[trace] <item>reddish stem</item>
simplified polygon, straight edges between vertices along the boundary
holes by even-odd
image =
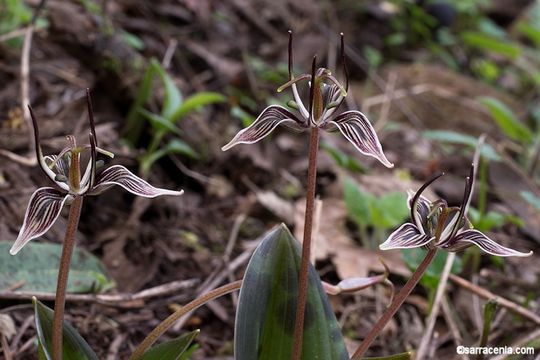
[[[310,260],[311,244],[316,186],[317,168],[317,156],[319,141],[319,129],[316,127],[311,127],[309,150],[308,175],[307,182],[306,205],[303,242],[302,249],[302,254],[299,278],[299,291],[296,311],[294,335],[294,343],[292,359],[297,360],[301,359],[304,325],[305,311],[308,287],[308,273]]]
[[[66,291],[72,254],[75,244],[75,237],[80,217],[83,199],[83,196],[75,196],[70,208],[66,232],[63,244],[58,276],[57,283],[57,287],[55,301],[53,325],[53,360],[62,360],[62,339],[63,321],[65,306]]]
[[[398,310],[417,284],[437,253],[437,248],[433,248],[428,251],[422,262],[404,286],[395,297],[394,300],[368,334],[362,342],[351,358],[351,360],[361,360],[364,354],[375,339]]]

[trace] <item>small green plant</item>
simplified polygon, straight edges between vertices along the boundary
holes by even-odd
[[[355,223],[358,227],[361,240],[365,248],[372,249],[376,248],[379,244],[387,238],[388,231],[396,228],[406,218],[409,211],[406,205],[406,198],[404,194],[394,191],[378,196],[362,191],[357,183],[351,178],[346,178],[344,182],[344,198],[349,216]],[[369,229],[373,230],[373,236],[370,236],[368,232]]]
[[[222,94],[211,92],[199,92],[184,99],[179,89],[160,63],[152,58],[140,85],[137,97],[128,115],[126,139],[134,146],[138,141],[142,130],[141,116],[147,120],[151,126],[152,132],[150,142],[140,160],[140,169],[143,176],[147,176],[153,164],[162,157],[175,153],[181,154],[193,158],[197,158],[198,154],[192,147],[180,138],[182,131],[175,125],[186,116],[192,112],[210,104],[220,103],[226,100]],[[154,80],[158,76],[164,88],[164,96],[162,108],[159,114],[147,110],[143,107],[148,101],[152,92]],[[176,135],[169,138],[163,146],[163,142],[168,135]]]

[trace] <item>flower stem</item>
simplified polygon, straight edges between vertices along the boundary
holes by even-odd
[[[404,286],[395,297],[394,300],[368,334],[364,339],[351,358],[351,360],[361,360],[364,354],[375,339],[383,329],[388,322],[394,315],[417,284],[428,267],[436,255],[437,248],[433,248],[428,251],[422,262]]]
[[[75,196],[70,208],[67,227],[62,248],[62,252],[60,262],[55,300],[53,327],[53,360],[62,360],[62,351],[63,319],[64,315],[66,291],[72,254],[75,244],[75,237],[79,222],[83,199],[83,196]]]
[[[136,360],[140,359],[152,344],[164,333],[179,319],[186,314],[194,310],[208,302],[215,299],[239,289],[240,289],[243,280],[238,280],[215,289],[199,297],[177,310],[157,326],[141,343],[134,351],[129,360]]]
[[[302,254],[299,277],[299,290],[296,311],[292,360],[298,360],[301,358],[303,337],[304,323],[308,286],[308,274],[310,258],[315,196],[317,171],[317,155],[319,143],[319,131],[318,127],[311,127],[309,150],[308,171],[304,231],[302,249]]]

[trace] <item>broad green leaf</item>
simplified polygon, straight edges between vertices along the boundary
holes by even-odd
[[[407,199],[406,195],[400,192],[390,192],[383,195],[372,203],[373,207],[372,211],[373,217],[373,225],[376,227],[386,229],[398,227],[409,214],[409,210],[407,206]]]
[[[35,315],[36,328],[38,337],[39,344],[42,350],[37,350],[48,360],[52,360],[52,341],[53,323],[54,311],[40,302],[34,296],[33,300]],[[79,334],[68,322],[64,321],[63,332],[62,356],[63,360],[98,360],[97,356],[82,337]]]
[[[239,298],[235,327],[235,360],[262,360],[291,359],[296,307],[298,292],[298,275],[301,258],[300,244],[296,241],[284,224],[275,228],[265,236],[253,255],[246,270]],[[304,332],[302,359],[307,360],[319,359],[330,360],[339,359],[347,360],[348,356],[337,320],[323,290],[319,276],[310,264],[308,294]]]
[[[175,84],[173,80],[166,71],[156,59],[152,59],[152,63],[156,70],[164,86],[165,90],[165,98],[163,104],[162,117],[172,122],[172,116],[176,110],[181,106],[182,102],[182,96],[179,89]]]
[[[127,121],[124,130],[126,134],[126,138],[133,146],[138,140],[142,129],[143,123],[140,117],[140,110],[147,101],[151,93],[153,80],[157,70],[153,62],[151,62],[148,66],[141,82],[134,102],[131,107],[127,117]]]
[[[372,225],[372,219],[370,208],[371,204],[374,200],[372,195],[361,191],[358,184],[352,178],[346,178],[344,182],[344,198],[348,214],[357,223],[365,226]]]
[[[486,107],[497,124],[502,131],[513,140],[529,144],[533,139],[533,134],[525,125],[520,122],[512,112],[505,104],[494,98],[490,97],[481,97],[477,100]]]
[[[194,338],[199,334],[200,330],[196,330],[171,340],[167,341],[161,344],[155,346],[145,352],[141,360],[177,360],[181,359],[182,355],[187,351]]]
[[[438,251],[435,257],[420,281],[422,285],[430,289],[436,289],[441,275],[445,265],[448,252]],[[402,255],[406,264],[411,270],[415,270],[420,264],[425,257],[426,251],[420,248],[415,248],[413,249],[406,249],[402,250]],[[450,272],[456,274],[460,273],[462,268],[462,262],[460,257],[456,256]]]
[[[146,110],[141,108],[139,111],[141,115],[143,115],[150,123],[156,132],[171,132],[180,135],[181,133],[180,129],[167,119],[157,114],[152,113]]]
[[[430,131],[425,131],[421,134],[428,139],[443,142],[460,145],[465,145],[469,147],[473,150],[477,147],[478,139],[475,137],[452,131],[438,130],[432,130]],[[484,144],[482,147],[481,152],[482,157],[491,161],[499,161],[502,159],[500,157],[492,146],[488,144]]]
[[[337,164],[339,166],[345,169],[350,170],[356,172],[362,172],[366,169],[357,161],[355,157],[350,156],[336,148],[333,147],[324,142],[321,143],[321,148],[327,152],[334,160]]]
[[[517,58],[521,53],[521,49],[519,45],[496,38],[479,32],[467,31],[462,34],[462,38],[465,44],[472,47],[482,50],[503,55],[513,59]]]
[[[175,122],[183,118],[187,114],[191,112],[207,105],[224,102],[227,98],[223,95],[218,93],[212,92],[201,92],[196,94],[189,96],[174,112],[171,117],[171,121]]]
[[[16,290],[38,292],[55,292],[61,251],[61,245],[57,244],[30,242],[15,256],[8,254],[13,242],[2,242],[0,244],[0,289],[10,288],[15,284],[23,284]],[[114,286],[113,282],[107,277],[104,267],[96,257],[84,250],[76,248],[73,254],[70,270],[70,274],[67,289],[67,293],[86,293],[99,292]]]

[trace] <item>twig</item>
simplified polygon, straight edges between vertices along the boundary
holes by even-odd
[[[13,359],[12,354],[7,338],[4,334],[0,334],[1,344],[5,360],[11,360]]]
[[[9,40],[14,38],[19,37],[26,34],[28,29],[27,27],[23,27],[25,28],[16,29],[7,33],[0,35],[0,42],[8,41]]]
[[[149,347],[164,333],[179,319],[184,315],[194,310],[208,302],[236,290],[240,289],[243,280],[238,280],[238,281],[225,285],[197,298],[173,313],[156,327],[141,343],[132,354],[130,358],[132,360],[137,360],[141,358]]]
[[[450,274],[449,279],[453,282],[471,292],[487,300],[497,298],[499,305],[506,308],[511,311],[524,317],[525,318],[530,320],[536,324],[540,326],[540,316],[525,308],[507,299],[497,295],[462,278],[454,274]]]
[[[152,298],[166,296],[194,286],[199,281],[195,279],[175,281],[154,287],[135,293],[103,294],[66,294],[66,301],[71,302],[86,302],[97,303],[108,306],[125,307],[140,307],[144,305],[143,301]],[[34,296],[42,300],[49,301],[54,300],[55,293],[37,292],[13,291],[0,292],[0,299],[23,300],[31,299]]]
[[[360,360],[371,344],[398,310],[419,281],[435,256],[437,252],[437,248],[433,248],[428,251],[424,259],[404,286],[395,297],[391,304],[373,327],[357,349],[351,358],[351,360]]]
[[[397,76],[395,71],[392,71],[389,75],[384,94],[384,101],[382,104],[380,114],[378,121],[374,125],[376,133],[384,127],[388,120],[389,112],[396,81]]]
[[[521,347],[532,341],[537,339],[540,338],[540,328],[534,331],[526,336],[522,337],[510,345],[511,348],[514,348]],[[491,358],[491,360],[501,360],[505,359],[509,356],[505,354],[501,355],[499,355],[495,357]]]
[[[454,344],[457,346],[463,344],[463,340],[457,324],[455,320],[451,309],[446,296],[444,296],[441,304],[444,316],[451,333],[454,340]],[[468,354],[461,354],[460,357],[464,360],[469,360]]]
[[[171,39],[169,42],[168,46],[162,61],[162,65],[164,69],[168,69],[170,65],[170,63],[176,50],[178,43],[179,42],[175,39]]]
[[[438,284],[435,297],[431,311],[427,321],[426,329],[425,330],[416,354],[416,359],[419,360],[423,359],[426,354],[428,347],[429,342],[431,338],[435,324],[439,311],[441,303],[448,280],[448,276],[450,272],[455,259],[456,254],[453,252],[448,254],[445,265]]]

